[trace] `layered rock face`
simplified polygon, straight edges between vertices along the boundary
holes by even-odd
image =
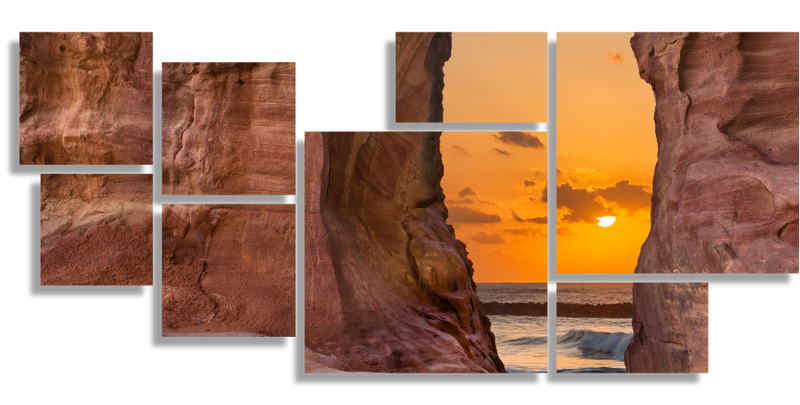
[[[152,285],[152,174],[89,175],[43,174],[41,178],[41,285]]]
[[[259,205],[164,205],[162,221],[163,266],[162,297],[162,332],[164,336],[295,336],[295,206],[286,204],[263,204]]]
[[[447,212],[440,183],[443,172],[438,133],[306,133],[306,267],[305,290],[306,372],[505,372],[503,364],[498,356],[489,320],[482,311],[472,278],[473,269],[464,244],[456,239],[453,228],[446,224]],[[450,33],[398,33],[396,47],[396,122],[442,122],[443,65],[450,55]]]
[[[152,164],[153,118],[152,114],[153,40],[152,33],[20,33],[20,164]]]
[[[295,63],[164,63],[163,68],[162,95],[163,99],[163,116],[162,181],[164,194],[207,194],[230,195],[254,194],[291,195],[295,193]]]
[[[504,372],[504,366],[497,354],[489,319],[482,313],[472,277],[473,270],[464,245],[454,237],[453,228],[446,224],[447,212],[440,183],[443,172],[438,133],[307,133],[306,138],[306,186],[305,319],[307,372],[335,370],[373,372]]]
[[[450,57],[452,42],[452,33],[396,33],[396,53],[395,68],[396,80],[395,97],[396,103],[395,122],[443,122],[442,92],[444,85],[444,77],[443,68],[444,64]]]
[[[641,250],[635,273],[798,273],[798,33],[702,33],[698,34],[638,33],[631,40],[642,78],[652,86],[656,102],[655,124],[659,150],[653,185],[650,233]],[[626,353],[626,366],[630,372],[707,372],[707,285],[671,284],[634,284],[634,336]]]

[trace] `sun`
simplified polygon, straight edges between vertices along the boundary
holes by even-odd
[[[602,227],[608,227],[615,223],[616,217],[612,216],[607,216],[603,217],[598,217],[595,219],[599,220],[598,225]]]

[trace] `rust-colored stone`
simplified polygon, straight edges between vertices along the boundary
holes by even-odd
[[[295,191],[295,63],[164,63],[162,89],[163,105],[162,194],[210,194],[233,195],[251,194],[292,195]]]
[[[78,165],[93,164],[152,164],[153,120],[152,112],[153,44],[153,33],[20,33],[20,165],[38,164]]]
[[[399,32],[396,35],[396,51],[395,70],[396,78],[395,97],[396,105],[395,118],[396,122],[443,122],[442,91],[444,87],[444,77],[443,68],[444,64],[450,57],[450,52],[452,44],[452,33],[435,33]]]
[[[42,174],[41,179],[41,285],[152,285],[152,174],[83,175],[63,174]]]
[[[280,204],[261,204],[257,205],[164,205],[162,221],[163,266],[162,297],[162,331],[165,336],[295,336],[295,212],[294,205]]]
[[[659,149],[653,184],[650,234],[642,247],[635,273],[798,273],[798,33],[638,33],[630,40],[642,78],[652,86],[656,102],[655,125]],[[707,284],[665,284],[649,285],[643,283],[634,285],[634,336],[626,351],[626,366],[629,372],[708,372],[707,323]]]
[[[471,266],[464,249],[460,249],[452,227],[446,224],[447,212],[440,183],[443,171],[439,149],[439,133],[307,133],[306,138],[306,183],[305,320],[307,372],[339,370],[370,372],[504,372],[504,366],[497,354],[494,337],[475,291]]]

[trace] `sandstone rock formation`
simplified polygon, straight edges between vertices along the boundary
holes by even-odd
[[[415,372],[504,372],[504,366],[498,356],[489,320],[482,312],[472,277],[473,270],[464,245],[455,238],[453,227],[446,224],[447,212],[440,183],[443,172],[438,133],[307,133],[306,138],[306,188],[305,315],[306,371]]]
[[[633,283],[633,317],[632,322],[634,334],[625,353],[625,364],[628,372],[645,373],[708,373],[708,283]]]
[[[85,175],[56,174],[42,174],[41,179],[41,285],[152,285],[152,174]]]
[[[450,57],[452,42],[452,33],[404,33],[398,32],[396,36],[396,51],[395,70],[396,78],[395,97],[396,105],[395,122],[443,122],[442,92],[444,85],[444,77],[443,68],[444,64]]]
[[[464,244],[456,239],[453,228],[446,224],[447,212],[440,183],[443,172],[438,133],[308,133],[306,137],[306,310],[306,372],[505,372],[505,367],[498,356],[488,317],[482,312],[472,277],[473,269]],[[396,122],[442,122],[443,65],[450,55],[450,33],[398,33],[396,47]]]
[[[262,204],[258,205],[164,205],[162,221],[163,266],[162,297],[162,331],[164,336],[295,336],[295,206],[284,204]]]
[[[347,373],[341,370],[347,368],[345,364],[329,356],[319,354],[306,347],[305,350],[305,372],[310,373]]]
[[[20,33],[20,164],[152,164],[153,118],[152,114],[153,40],[152,33]]]
[[[253,194],[293,195],[295,191],[295,63],[164,63],[162,87],[163,137],[162,159],[163,169],[163,194],[207,194],[230,195]]]
[[[638,33],[630,40],[642,78],[652,86],[656,102],[655,125],[659,149],[653,184],[650,233],[642,248],[635,273],[798,273],[798,33]],[[671,284],[634,285],[634,336],[626,353],[626,366],[630,372],[707,372],[707,285]]]

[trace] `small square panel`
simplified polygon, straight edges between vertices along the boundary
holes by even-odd
[[[162,85],[163,113],[162,142],[162,192],[166,195],[291,195],[295,193],[295,63],[164,63]]]
[[[168,337],[215,336],[267,336],[286,337],[295,335],[295,206],[291,204],[260,204],[256,205],[164,205],[162,217],[163,270],[162,275],[162,334]]]
[[[152,224],[152,174],[42,174],[41,179],[41,285],[152,285]]]

